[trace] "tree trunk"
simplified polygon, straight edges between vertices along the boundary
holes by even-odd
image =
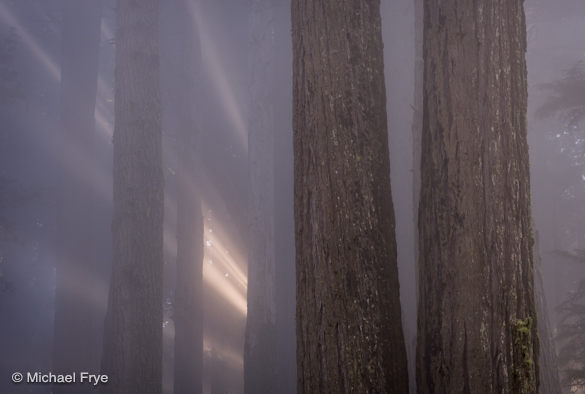
[[[535,274],[535,292],[537,311],[539,318],[538,323],[538,334],[540,342],[539,373],[539,379],[540,383],[539,392],[543,394],[562,394],[559,372],[557,355],[555,343],[553,339],[550,323],[541,269],[542,265],[542,259],[540,255],[539,240],[538,231],[535,234],[534,256]]]
[[[472,2],[424,2],[424,105],[419,223],[420,262],[417,361],[417,387],[419,393],[501,393],[535,393],[538,386],[538,342],[533,284],[533,265],[528,150],[526,138],[526,114],[527,92],[525,54],[526,48],[523,0],[481,0]]]
[[[147,394],[160,394],[162,369],[162,299],[163,247],[163,186],[159,73],[158,24],[159,2],[155,0],[119,0],[117,8],[115,91],[114,168],[113,221],[113,262],[108,309],[106,319],[102,368],[111,381],[101,389],[104,393]]]
[[[64,2],[63,39],[61,70],[61,93],[62,149],[57,213],[55,319],[54,331],[53,372],[66,374],[76,371],[97,371],[99,367],[100,347],[103,320],[103,311],[99,301],[101,297],[99,285],[104,264],[99,259],[99,240],[94,211],[98,201],[92,187],[92,174],[96,169],[96,137],[94,113],[96,101],[102,1],[69,1]],[[53,393],[81,393],[91,391],[90,386],[54,385]]]
[[[274,99],[274,117],[279,121],[275,124],[274,147],[274,164],[275,168],[274,185],[274,228],[276,327],[277,335],[277,373],[279,385],[279,394],[296,394],[296,376],[295,302],[296,304],[295,284],[294,216],[293,205],[293,162],[292,131],[292,56],[290,2],[277,1],[274,7],[275,47],[273,59],[275,74],[271,89]]]
[[[419,242],[418,221],[421,179],[421,147],[423,115],[423,84],[424,74],[423,41],[424,9],[423,0],[414,0],[414,88],[413,99],[412,132],[413,173],[412,187],[414,231],[414,252],[413,250],[415,269],[415,294],[419,293]],[[416,392],[416,332],[412,342],[407,343],[409,354],[412,358],[409,361],[409,381],[411,393]]]
[[[200,61],[200,48],[192,14],[192,0],[184,0],[174,4],[168,4],[173,10],[169,26],[173,31],[175,54],[169,61],[172,81],[170,96],[172,104],[168,110],[174,120],[177,138],[177,231],[176,285],[174,309],[175,337],[174,394],[198,394],[202,392],[203,342],[203,279],[202,275],[203,251],[203,219],[201,209],[198,151],[199,134],[197,117],[198,111],[197,90],[195,85],[199,79]]]
[[[274,135],[275,125],[273,100],[271,87],[274,81],[274,73],[272,61],[274,53],[274,28],[272,0],[251,0],[251,5],[249,25],[250,33],[250,101],[248,130],[249,212],[250,227],[249,236],[248,274],[247,299],[248,303],[244,355],[244,380],[245,392],[251,394],[271,393],[278,392],[276,373],[276,341],[274,284],[275,276],[274,233]]]
[[[391,197],[385,89],[379,1],[347,0],[324,0],[316,4],[308,0],[294,0],[292,4],[293,66],[294,194],[297,282],[297,346],[298,392],[365,393],[408,393],[407,366],[400,307],[393,206]]]
[[[421,151],[421,147],[423,112],[423,86],[424,70],[423,47],[423,0],[414,0],[414,26],[415,34],[414,73],[413,116],[412,120],[413,158],[413,215],[415,223],[415,248],[414,252],[415,258],[415,263],[418,264],[418,254],[419,250],[418,237],[418,213],[421,178],[420,180]]]

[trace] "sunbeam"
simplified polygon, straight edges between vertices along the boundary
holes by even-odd
[[[228,115],[242,148],[247,152],[247,125],[233,90],[230,86],[226,76],[226,72],[218,54],[217,47],[209,28],[204,17],[202,17],[201,8],[195,2],[189,2],[189,10],[191,17],[195,22],[201,45],[201,55],[205,68],[210,75],[215,87],[221,98],[221,103]]]

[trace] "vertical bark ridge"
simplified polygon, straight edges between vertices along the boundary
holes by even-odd
[[[300,393],[317,392],[404,393],[408,391],[407,366],[400,311],[394,219],[389,178],[389,163],[385,91],[379,1],[369,2],[356,0],[330,1],[299,0],[292,2],[293,47],[293,109],[295,188],[295,219],[297,274],[297,329],[298,389]]]
[[[424,44],[425,66],[423,135],[422,139],[421,194],[419,210],[419,329],[417,349],[418,392],[453,393],[469,387],[472,392],[534,392],[537,384],[536,358],[538,353],[533,285],[532,243],[528,157],[526,138],[526,103],[525,26],[522,1],[477,1],[464,3],[455,1],[425,3],[425,29]],[[519,347],[518,341],[527,342]]]

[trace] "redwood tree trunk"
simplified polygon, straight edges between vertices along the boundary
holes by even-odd
[[[102,364],[103,371],[109,375],[110,382],[101,389],[103,393],[148,394],[160,394],[162,387],[162,285],[163,261],[163,186],[158,34],[159,0],[119,0],[117,6],[115,98],[113,221],[113,262],[108,309],[105,326],[104,349]]]
[[[297,357],[299,393],[327,392],[344,393],[408,393],[407,363],[401,320],[393,208],[391,196],[384,74],[379,1],[349,0],[292,0],[293,64],[294,193],[297,281]]]
[[[533,265],[528,152],[526,137],[526,114],[527,94],[525,21],[522,0],[481,0],[472,2],[454,1],[426,1],[424,11],[424,96],[420,206],[419,211],[419,304],[417,358],[417,387],[419,393],[474,393],[478,392],[534,393],[538,385],[538,343],[533,285]]]

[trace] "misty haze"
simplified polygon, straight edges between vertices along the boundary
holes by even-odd
[[[502,393],[585,394],[585,3],[581,0],[12,0],[0,0],[0,394],[85,394]]]

